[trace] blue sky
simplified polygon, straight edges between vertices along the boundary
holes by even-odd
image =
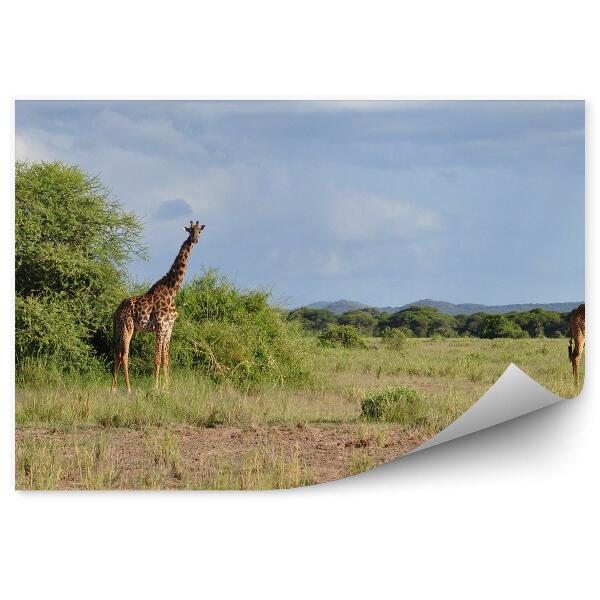
[[[268,287],[277,301],[292,307],[318,300],[352,299],[375,305],[399,305],[422,298],[462,302],[500,303],[572,301],[584,299],[584,102],[445,102],[81,101],[18,101],[16,105],[16,157],[28,160],[58,160],[77,165],[100,178],[127,208],[143,216],[151,261],[129,265],[136,278],[154,280],[166,273],[186,234],[180,228],[192,218],[208,225],[190,260],[187,276],[202,272],[203,266],[215,266],[243,287]]]

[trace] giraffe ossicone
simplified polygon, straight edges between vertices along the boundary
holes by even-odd
[[[155,387],[158,389],[160,385],[160,372],[162,367],[164,385],[168,384],[169,366],[169,350],[172,331],[177,315],[175,307],[175,297],[182,284],[192,248],[199,241],[200,233],[206,227],[198,222],[190,221],[190,226],[183,229],[189,233],[188,237],[183,243],[169,271],[144,294],[128,298],[121,302],[114,315],[115,345],[112,391],[116,390],[119,371],[123,367],[127,391],[131,393],[131,388],[128,369],[129,349],[132,337],[138,331],[155,333],[156,337],[154,364]]]

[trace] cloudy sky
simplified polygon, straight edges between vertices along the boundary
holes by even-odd
[[[422,298],[492,304],[523,302],[576,301],[584,298],[584,102],[315,102],[19,101],[16,106],[16,157],[22,160],[65,161],[100,177],[126,207],[143,216],[151,261],[129,265],[137,279],[154,280],[166,273],[186,234],[180,228],[192,218],[208,225],[190,260],[187,277],[214,265],[243,287],[270,287],[276,301],[294,306],[319,300],[352,299],[375,305],[399,305]]]

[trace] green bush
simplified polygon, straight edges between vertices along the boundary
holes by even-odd
[[[319,338],[323,344],[331,346],[341,346],[347,348],[363,348],[367,346],[361,337],[356,327],[349,325],[331,325],[328,329],[319,336]]]
[[[382,335],[382,340],[385,347],[391,350],[401,351],[405,349],[407,345],[407,335],[405,331],[401,329],[397,329],[387,328]]]
[[[429,414],[429,407],[425,401],[414,388],[406,386],[392,386],[368,393],[361,403],[361,417],[367,421],[400,423],[412,426],[422,425],[427,422]]]

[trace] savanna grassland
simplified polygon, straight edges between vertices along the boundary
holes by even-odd
[[[155,342],[153,334],[137,334],[131,343],[129,363],[134,392],[109,391],[114,348],[113,313],[124,298],[144,293],[152,283],[134,281],[127,265],[147,258],[141,217],[127,210],[97,178],[64,163],[17,163],[15,171],[15,264],[16,488],[23,489],[270,489],[309,485],[355,474],[404,454],[448,425],[484,393],[512,361],[548,389],[566,398],[576,394],[567,356],[568,315],[537,310],[507,315],[444,315],[429,307],[410,307],[390,315],[371,308],[339,315],[305,308],[289,311],[273,305],[268,290],[242,290],[214,269],[186,273],[185,281],[173,299],[178,313],[170,343],[171,385],[155,391],[152,370]]]
[[[111,395],[109,375],[62,375],[18,384],[16,398],[16,485],[18,489],[263,489],[294,487],[328,481],[357,473],[400,456],[444,428],[479,398],[512,362],[551,391],[563,397],[573,397],[577,392],[570,372],[565,339],[483,339],[455,338],[405,339],[400,348],[390,349],[378,338],[368,338],[364,348],[325,347],[313,336],[306,354],[309,378],[289,385],[261,384],[246,390],[225,381],[217,382],[199,371],[174,369],[168,391],[154,392],[151,377],[134,376],[134,392],[130,397],[123,391]],[[382,391],[401,389],[415,394],[399,398],[402,412],[392,415],[365,415],[363,400]]]

